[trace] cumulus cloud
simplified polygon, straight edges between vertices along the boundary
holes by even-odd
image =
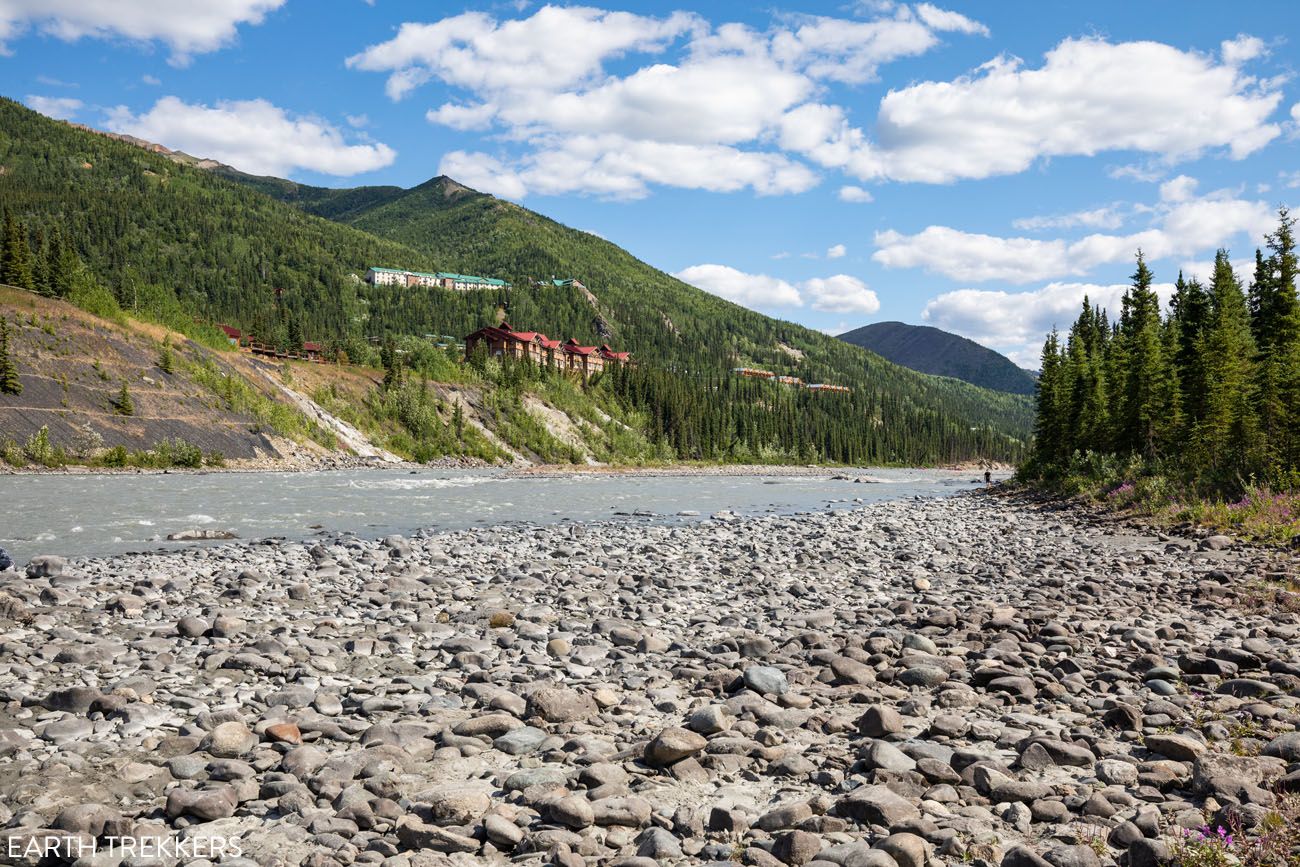
[[[728,266],[716,264],[701,264],[688,267],[674,274],[678,279],[711,293],[747,307],[764,307],[775,306],[794,307],[801,306],[803,301],[796,287],[784,280],[761,274],[749,274]]]
[[[845,185],[840,188],[838,192],[838,198],[842,201],[853,203],[866,203],[874,200],[873,195],[867,190],[859,186],[851,185]]]
[[[1219,63],[1209,56],[1155,42],[1111,43],[1099,38],[1067,39],[1048,52],[1041,68],[1027,68],[1019,58],[1001,56],[952,81],[923,82],[890,92],[881,100],[873,141],[841,116],[825,118],[826,131],[821,140],[803,148],[812,159],[863,178],[938,183],[1021,172],[1043,157],[1076,155],[1091,156],[1107,150],[1133,150],[1156,154],[1169,161],[1195,157],[1209,150],[1220,150],[1237,160],[1254,153],[1282,133],[1279,125],[1268,120],[1282,99],[1279,80],[1261,80],[1244,72],[1237,63]]]
[[[134,115],[125,105],[113,109],[107,116],[108,129],[157,142],[203,157],[216,159],[253,174],[286,175],[300,168],[332,175],[347,176],[384,167],[394,162],[396,152],[383,143],[348,144],[338,129],[319,118],[293,115],[265,100],[221,101],[212,106],[186,103],[174,95],[159,99],[149,111]]]
[[[286,0],[170,0],[160,3],[155,0],[3,0],[0,4],[0,48],[30,27],[64,41],[75,41],[81,38],[120,38],[143,42],[160,41],[173,51],[169,62],[178,66],[185,65],[193,55],[213,51],[233,41],[239,24],[260,24],[267,14],[281,7]]]
[[[846,255],[846,248],[844,244],[836,244],[828,248],[826,255],[827,259],[833,259],[840,258]]]
[[[385,73],[389,98],[402,100],[433,79],[459,92],[426,112],[428,121],[458,130],[496,133],[508,146],[492,154],[455,153],[447,162],[478,168],[489,186],[531,193],[579,192],[614,198],[642,197],[655,185],[725,191],[751,189],[760,194],[800,192],[816,184],[817,176],[783,140],[814,146],[828,122],[825,109],[810,129],[799,132],[799,109],[815,115],[820,108],[808,102],[830,81],[871,81],[881,63],[930,50],[943,32],[981,33],[982,25],[958,14],[925,4],[892,8],[875,20],[865,21],[798,15],[783,18],[766,33],[734,22],[715,26],[695,14],[675,13],[660,17],[582,7],[546,6],[525,17],[501,20],[484,12],[469,12],[430,23],[406,22],[391,39],[366,48],[346,60],[352,69]],[[629,68],[614,74],[607,68],[616,60]],[[670,48],[678,49],[674,57],[660,59]],[[637,55],[660,61],[642,65]]]
[[[905,57],[920,55],[939,43],[935,31],[953,30],[971,33],[984,26],[960,15],[923,4],[925,11],[918,7],[916,16],[904,6],[891,17],[868,21],[854,21],[824,17],[807,17],[791,29],[778,31],[772,41],[772,53],[775,58],[801,69],[814,78],[850,83],[861,83],[874,80],[880,65]]]
[[[968,288],[942,294],[928,302],[921,318],[930,325],[959,334],[981,343],[1008,353],[1019,363],[1037,368],[1036,357],[1046,335],[1053,327],[1065,330],[1077,317],[1085,296],[1093,303],[1102,305],[1113,318],[1119,313],[1122,296],[1128,287],[1124,284],[1100,284],[1076,282],[1052,282],[1036,290],[1023,292],[1009,292],[1002,290],[980,290]],[[1172,295],[1174,287],[1172,283],[1160,283],[1153,286],[1164,305]]]
[[[1013,220],[1013,227],[1024,230],[1035,231],[1050,229],[1065,229],[1077,227],[1115,229],[1124,224],[1125,216],[1116,205],[1107,206],[1055,215],[1041,215]]]
[[[1159,190],[1161,200],[1167,202],[1183,202],[1191,198],[1198,184],[1197,180],[1186,175],[1180,175],[1161,184]]]
[[[1227,244],[1229,240],[1243,234],[1255,242],[1270,230],[1276,218],[1268,202],[1238,199],[1221,192],[1194,199],[1162,204],[1152,228],[1125,235],[1095,233],[1076,240],[1005,237],[964,231],[943,226],[930,226],[917,234],[905,235],[892,230],[876,233],[873,260],[889,268],[920,268],[961,281],[977,282],[999,280],[1014,283],[1027,283],[1086,273],[1098,265],[1130,260],[1139,248],[1150,260],[1195,254]]]
[[[40,113],[53,118],[66,120],[74,117],[84,104],[80,99],[65,97],[55,97],[35,95],[27,95],[25,102],[31,108]]]
[[[373,45],[346,60],[350,68],[389,73],[387,93],[397,100],[436,76],[450,84],[474,90],[521,89],[527,91],[553,91],[577,85],[598,74],[605,60],[633,51],[661,52],[671,40],[705,24],[696,16],[680,12],[661,18],[591,8],[546,6],[527,18],[500,22],[485,13],[468,12],[431,23],[404,22],[393,39]]]
[[[828,312],[873,314],[879,310],[880,304],[878,297],[863,281],[850,275],[839,274],[826,278],[812,278],[801,283],[800,287],[812,301],[813,310]]]
[[[1266,53],[1267,49],[1263,40],[1257,37],[1246,34],[1242,34],[1231,40],[1224,40],[1221,44],[1221,53],[1224,63],[1234,66],[1254,59]]]
[[[575,191],[613,199],[634,199],[646,196],[652,183],[717,192],[731,192],[749,188],[762,195],[803,192],[817,183],[818,178],[810,169],[779,154],[747,151],[725,146],[665,143],[610,135],[571,137],[510,164],[480,153],[455,152],[444,156],[438,172],[464,180],[457,171],[464,164],[475,164],[486,179],[479,190],[510,189],[509,198],[521,198],[528,193],[557,194]]]

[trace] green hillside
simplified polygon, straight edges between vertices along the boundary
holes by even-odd
[[[1004,356],[969,339],[928,326],[919,326],[898,322],[878,322],[838,335],[838,339],[870,350],[895,363],[914,370],[940,376],[952,377],[987,389],[1031,396],[1036,390],[1036,378]]]
[[[822,381],[906,394],[915,405],[942,406],[973,419],[1020,431],[1028,418],[1028,402],[912,373],[871,353],[847,347],[835,339],[799,325],[775,320],[697,289],[641,261],[616,245],[589,233],[570,228],[524,208],[468,189],[442,176],[396,196],[387,188],[321,191],[300,187],[284,199],[316,214],[339,214],[339,203],[370,197],[371,207],[349,210],[344,222],[430,255],[443,269],[511,278],[518,289],[508,297],[511,319],[522,326],[578,336],[587,340],[609,340],[635,350],[640,358],[699,371],[720,371],[744,364],[796,375],[809,382]],[[595,303],[580,292],[527,286],[537,277],[579,277],[596,299]]]
[[[247,175],[222,167],[210,172],[41,116],[11,101],[0,99],[0,197],[7,217],[19,224],[38,262],[49,263],[52,246],[71,251],[123,307],[172,321],[193,318],[230,323],[282,345],[298,334],[375,364],[379,352],[365,339],[427,334],[463,334],[494,320],[500,307],[520,326],[631,350],[643,363],[636,373],[602,382],[646,418],[650,434],[671,445],[677,458],[728,459],[771,452],[778,459],[815,458],[840,461],[935,462],[981,456],[1015,458],[1029,429],[1030,411],[1026,400],[916,373],[810,329],[774,320],[688,286],[601,239],[439,177],[410,190],[382,187],[333,190]],[[358,279],[368,265],[477,273],[508,279],[516,287],[510,292],[456,292],[368,286]],[[735,366],[759,366],[806,380],[851,386],[853,395],[834,398],[760,383],[739,384],[728,372]],[[533,285],[551,275],[581,278],[591,294],[565,287]]]

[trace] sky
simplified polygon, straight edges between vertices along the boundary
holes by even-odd
[[[441,173],[605,238],[692,284],[767,314],[832,333],[887,319],[932,325],[970,337],[1034,369],[1046,330],[1069,327],[1085,294],[1115,312],[1140,247],[1166,295],[1178,273],[1205,277],[1217,247],[1227,247],[1244,280],[1279,207],[1300,202],[1300,87],[1295,68],[1300,9],[1292,0],[1243,3],[1033,0],[998,2],[807,2],[759,7],[732,2],[546,5],[530,2],[435,3],[394,0],[0,0],[0,91],[45,114],[137,136],[251,172],[327,186],[414,185]]]

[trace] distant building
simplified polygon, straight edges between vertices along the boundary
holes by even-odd
[[[512,288],[510,283],[500,279],[446,272],[438,272],[435,276],[439,284],[445,288],[460,291],[466,291],[500,289],[508,289]]]
[[[231,345],[238,347],[243,341],[243,336],[241,330],[223,324],[218,326],[224,334]]]
[[[323,349],[320,343],[316,342],[308,341],[302,344],[302,355],[305,359],[314,361],[321,360],[323,356]]]
[[[372,267],[367,270],[365,281],[376,286],[400,285],[411,287],[443,288],[456,291],[468,291],[512,288],[510,283],[500,279],[446,272],[429,273],[379,267]]]
[[[499,326],[487,326],[465,337],[466,355],[473,353],[482,344],[490,356],[530,360],[537,364],[574,374],[585,379],[610,367],[633,363],[628,352],[616,352],[608,346],[584,346],[571,337],[567,342],[549,338],[541,332],[516,331],[505,321]]]
[[[568,278],[562,279],[552,278],[549,280],[542,280],[536,281],[535,285],[547,287],[564,288],[574,288],[586,291],[586,287],[582,282],[575,278]]]
[[[401,270],[381,267],[370,267],[366,274],[365,281],[376,286],[405,284],[407,272]]]

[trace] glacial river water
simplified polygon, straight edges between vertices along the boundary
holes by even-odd
[[[856,483],[824,476],[617,475],[517,476],[498,470],[397,470],[365,469],[298,473],[228,473],[124,475],[0,475],[0,543],[20,565],[35,554],[102,555],[196,544],[165,541],[168,534],[194,529],[230,531],[243,541],[274,536],[305,540],[317,534],[348,531],[370,538],[424,528],[447,529],[515,522],[554,523],[566,520],[688,521],[705,519],[721,509],[744,515],[850,508],[859,503],[916,496],[943,496],[971,488],[977,472],[900,469],[849,470],[845,475],[875,479],[875,483]]]

